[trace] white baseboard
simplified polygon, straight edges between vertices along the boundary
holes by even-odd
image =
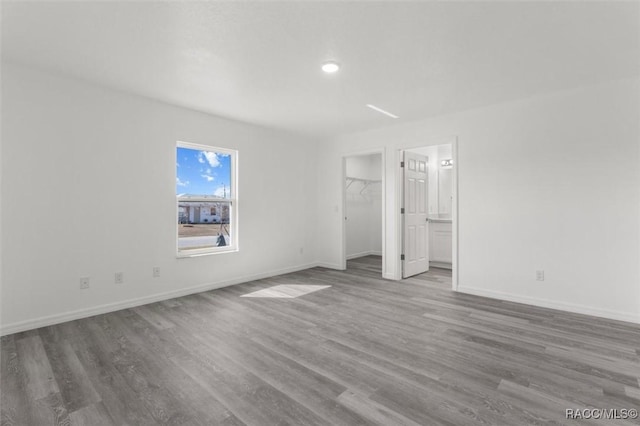
[[[202,292],[237,284],[271,277],[307,269],[322,265],[315,262],[313,263],[275,270],[257,274],[244,276],[224,281],[213,283],[209,283],[187,288],[160,293],[138,298],[91,307],[58,314],[51,315],[3,325],[0,326],[0,336],[6,335],[75,320],[125,309],[174,298]]]
[[[430,261],[429,264],[430,268],[431,267],[446,269],[452,270],[452,263],[434,261]]]
[[[570,303],[530,297],[483,289],[464,286],[458,286],[457,292],[469,294],[530,305],[581,314],[634,323],[640,324],[640,314],[628,313],[614,311]]]
[[[340,270],[344,270],[344,269],[341,265],[337,264],[328,263],[324,262],[318,262],[313,266],[321,267],[329,269]]]
[[[366,251],[364,252],[356,253],[345,256],[347,260],[351,260],[354,259],[371,255],[382,256],[382,252],[380,251]]]
[[[52,325],[147,304],[242,283],[271,277],[316,267],[323,267],[342,271],[341,265],[319,262],[312,263],[240,277],[215,283],[209,283],[193,287],[165,292],[134,299],[102,305],[8,324],[0,325],[0,336]],[[458,292],[542,307],[640,324],[640,314],[624,313],[561,302],[515,295],[506,293],[471,287],[459,286]],[[389,275],[382,278],[394,280],[394,276]]]

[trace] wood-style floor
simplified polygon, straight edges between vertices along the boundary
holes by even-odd
[[[1,425],[226,425],[478,425],[577,424],[565,418],[567,408],[631,409],[640,407],[640,330],[636,325],[454,293],[450,289],[450,271],[434,269],[429,273],[399,282],[381,280],[379,256],[350,260],[348,271],[313,269],[3,337],[1,341]],[[294,298],[239,297],[248,293],[280,284],[310,284],[330,287]],[[583,424],[640,424],[638,419],[585,420]]]

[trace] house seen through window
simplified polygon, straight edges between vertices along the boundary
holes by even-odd
[[[236,189],[235,176],[237,152],[231,150],[187,143],[179,142],[176,151],[176,187],[177,209],[177,245],[178,255],[185,256],[233,250],[237,249],[237,226]]]

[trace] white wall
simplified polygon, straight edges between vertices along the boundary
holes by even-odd
[[[318,264],[342,267],[342,155],[385,148],[385,264],[387,278],[399,277],[399,244],[397,214],[399,195],[397,189],[398,149],[458,141],[459,221],[459,290],[468,292],[640,322],[640,81],[624,80],[341,137],[318,144],[293,135],[210,116],[21,67],[4,65],[2,71],[1,187],[0,324],[4,333],[135,304]],[[240,252],[185,259],[175,258],[175,144],[176,139],[240,150]],[[148,219],[132,221],[123,208],[157,212]],[[91,276],[91,289],[80,292],[78,278]],[[113,273],[124,271],[125,284],[114,285]],[[152,266],[161,266],[162,278],[151,279]],[[545,269],[546,281],[535,282],[536,269]]]
[[[16,66],[2,66],[2,231],[1,319],[3,333],[142,302],[235,282],[310,266],[315,259],[314,238],[316,187],[313,158],[315,143],[289,134],[227,120]],[[183,259],[176,259],[175,141],[179,140],[239,150],[239,252]],[[91,276],[91,289],[79,290],[80,276]],[[124,271],[125,284],[114,285],[114,272]],[[152,279],[152,266],[161,267],[161,278]],[[130,211],[150,212],[154,214],[129,215]]]
[[[386,147],[386,230],[385,243],[387,276],[392,279],[399,276],[399,246],[397,213],[400,201],[396,185],[398,149],[447,142],[457,137],[458,149],[459,249],[459,291],[640,322],[640,81],[633,79],[535,97],[523,100],[336,138],[325,143],[318,155],[319,214],[327,219],[318,240],[318,259],[325,265],[339,266],[341,227],[339,205],[341,155]],[[535,270],[545,270],[546,281],[535,281]]]
[[[346,251],[348,259],[373,254],[382,255],[382,201],[381,183],[373,183],[365,187],[364,182],[354,181],[346,191]],[[381,181],[382,177],[382,154],[372,154],[370,155],[352,156],[346,158],[346,177],[365,179],[373,181]]]

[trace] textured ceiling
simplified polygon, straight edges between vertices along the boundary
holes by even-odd
[[[179,105],[231,118],[317,136],[325,136],[383,126],[562,89],[640,75],[640,3],[478,2],[463,3],[455,2],[277,2],[6,2],[2,3],[2,60],[39,67]],[[319,67],[324,60],[337,60],[343,68],[337,75],[324,75]],[[364,104],[374,104],[401,116],[397,121],[369,109]]]

